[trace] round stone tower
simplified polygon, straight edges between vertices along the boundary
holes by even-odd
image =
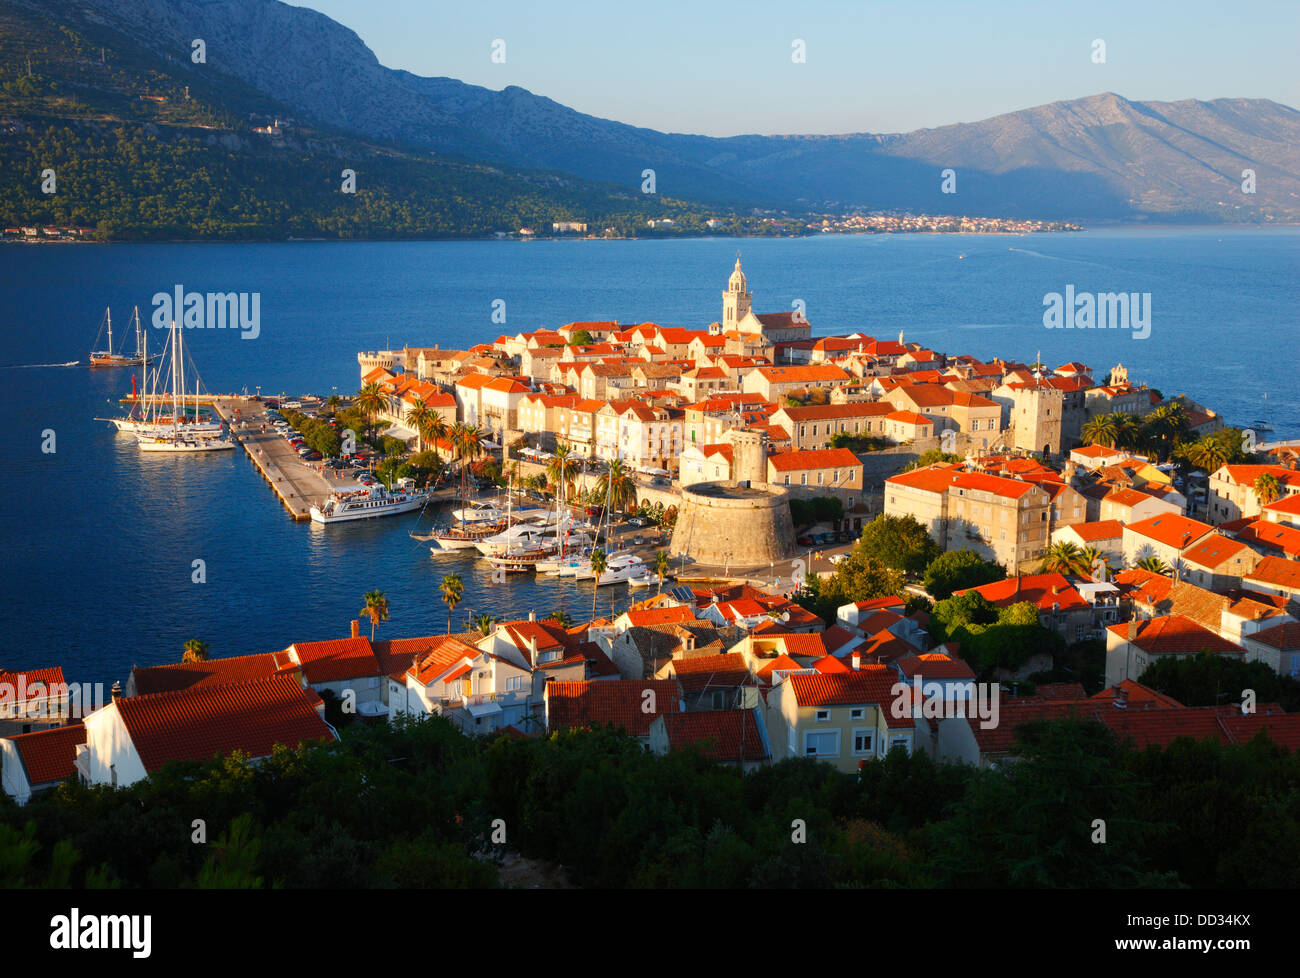
[[[739,485],[732,482],[695,483],[682,489],[678,516],[669,547],[670,557],[687,556],[698,564],[721,568],[756,568],[786,558],[795,552],[796,544],[787,491],[781,487],[763,484]]]

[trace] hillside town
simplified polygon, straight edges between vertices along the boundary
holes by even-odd
[[[382,635],[386,613],[368,596],[364,615],[287,638],[283,648],[135,668],[89,709],[54,661],[39,670],[0,672],[0,784],[18,804],[69,779],[125,788],[176,762],[235,752],[264,759],[278,746],[337,739],[343,723],[385,724],[438,715],[469,736],[537,737],[578,728],[619,727],[653,753],[690,748],[744,770],[806,756],[850,774],[898,749],[946,763],[996,767],[1012,756],[1025,723],[1070,716],[1094,720],[1141,747],[1188,737],[1242,745],[1260,733],[1293,750],[1300,746],[1300,715],[1250,689],[1225,689],[1214,702],[1187,703],[1171,693],[1179,663],[1212,659],[1288,681],[1300,676],[1300,472],[1295,445],[1255,443],[1209,408],[1132,382],[1121,364],[1098,379],[1089,365],[985,360],[861,334],[818,336],[801,311],[758,314],[738,256],[716,320],[703,328],[587,321],[496,338],[462,351],[412,347],[359,354],[360,384],[386,440],[462,462],[463,433],[498,455],[497,474],[544,489],[557,452],[607,476],[619,466],[631,487],[622,509],[673,509],[671,576],[662,562],[655,591],[614,614],[583,621],[505,606],[475,629],[407,636]],[[776,561],[800,563],[819,544],[838,551],[822,570],[803,563],[792,579],[768,580]]]

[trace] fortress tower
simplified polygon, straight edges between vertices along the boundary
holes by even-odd
[[[752,486],[761,486],[767,483],[767,447],[765,435],[759,431],[748,429],[734,428],[730,433],[730,439],[733,451],[733,459],[731,469],[732,483],[738,485],[747,483]]]

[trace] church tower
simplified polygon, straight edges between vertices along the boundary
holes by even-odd
[[[722,294],[723,302],[723,315],[721,323],[722,330],[735,330],[738,325],[750,312],[752,295],[747,289],[747,281],[741,267],[740,256],[738,252],[733,273],[730,277],[727,290]]]

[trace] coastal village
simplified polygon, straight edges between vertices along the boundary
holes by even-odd
[[[717,762],[747,769],[805,756],[850,773],[899,749],[947,763],[993,766],[1011,759],[1024,723],[1070,715],[1095,720],[1140,746],[1190,737],[1240,745],[1262,733],[1293,750],[1300,746],[1300,715],[1236,689],[1213,705],[1187,705],[1141,679],[1158,664],[1203,655],[1265,665],[1276,676],[1300,677],[1300,447],[1246,436],[1209,407],[1131,381],[1124,367],[989,361],[862,333],[818,336],[802,311],[757,314],[739,256],[722,295],[721,317],[701,328],[591,321],[497,337],[464,350],[415,347],[358,353],[360,397],[370,396],[383,434],[415,451],[456,452],[449,430],[470,430],[512,481],[542,489],[558,453],[578,466],[577,487],[590,489],[618,465],[631,491],[620,509],[656,513],[667,557],[655,566],[655,583],[618,613],[577,622],[514,607],[474,630],[388,636],[379,610],[249,654],[135,668],[89,711],[53,661],[43,669],[0,673],[0,785],[20,804],[72,777],[93,785],[131,786],[175,760],[201,760],[238,750],[256,760],[277,746],[338,738],[340,721],[382,724],[438,714],[469,736],[537,737],[573,728],[619,726],[651,752],[696,748]],[[1088,644],[1099,657],[1088,675],[1068,652]],[[903,558],[880,543],[892,534],[908,541]]]

